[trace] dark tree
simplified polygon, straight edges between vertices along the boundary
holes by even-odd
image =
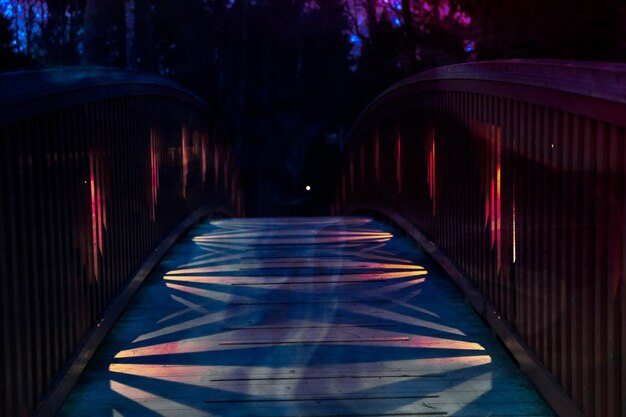
[[[32,67],[34,64],[30,58],[22,54],[17,53],[13,44],[14,39],[14,34],[11,28],[11,21],[1,14],[0,15],[0,71],[28,67]]]
[[[45,54],[44,64],[48,65],[76,65],[80,64],[81,60],[79,44],[79,34],[83,26],[83,13],[85,5],[85,0],[47,0],[48,12],[47,21],[43,29],[40,45]]]
[[[125,0],[109,0],[105,2],[100,0],[86,0],[84,12],[82,33],[80,37],[83,48],[81,59],[83,65],[95,65],[123,67],[127,66],[126,57],[126,15]]]
[[[346,123],[352,116],[351,79],[348,60],[349,47],[347,35],[347,23],[342,4],[328,0],[320,1],[307,9],[303,3],[281,0],[266,0],[253,5],[244,1],[235,3],[228,15],[223,56],[225,69],[222,86],[227,94],[223,105],[242,150],[241,158],[246,171],[252,198],[255,202],[252,212],[258,214],[298,212],[304,202],[305,168],[309,146],[326,132]]]
[[[477,7],[480,31],[477,47],[480,59],[519,58],[539,58],[620,61],[626,60],[626,38],[624,33],[626,4],[621,0],[529,0],[522,2],[511,0],[496,2],[485,0],[479,0]]]
[[[469,14],[474,8],[470,0],[403,0],[399,2],[376,0],[350,0],[352,5],[352,27],[362,45],[357,74],[362,92],[361,106],[365,105],[385,88],[403,78],[428,68],[468,61],[474,59],[473,48],[466,49],[475,34],[475,27]]]
[[[13,59],[14,55],[12,48],[11,43],[13,39],[13,35],[10,26],[10,21],[2,15],[0,13],[0,62],[4,68],[5,67],[5,63]]]

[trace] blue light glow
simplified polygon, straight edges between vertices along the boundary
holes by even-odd
[[[467,39],[465,40],[464,41],[464,50],[469,53],[474,51],[476,46],[475,41],[474,41]]]
[[[391,19],[392,24],[397,27],[401,25],[400,19],[396,17],[395,17]]]
[[[33,46],[33,40],[39,39],[42,35],[43,29],[48,18],[48,7],[46,1],[42,0],[37,1],[27,0],[0,0],[0,13],[10,20],[11,23],[10,28],[13,33],[14,38],[11,44],[16,52],[33,54],[36,47]]]

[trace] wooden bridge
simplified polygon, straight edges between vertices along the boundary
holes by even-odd
[[[623,417],[626,410],[626,98],[626,65],[545,61],[498,61],[439,68],[414,76],[390,88],[365,109],[350,132],[329,218],[245,218],[245,192],[229,140],[223,137],[212,111],[196,95],[161,77],[112,69],[57,69],[0,75],[0,361],[0,416],[262,416],[266,417],[431,416],[502,416]]]

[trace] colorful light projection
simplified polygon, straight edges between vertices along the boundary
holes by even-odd
[[[239,188],[236,186],[239,182],[239,173],[237,172],[229,183],[229,188],[230,192],[229,194],[232,202],[233,200],[234,202],[234,206],[236,207],[237,211],[239,210],[239,206],[238,202],[239,194],[237,190]],[[234,162],[231,164],[234,166]]]
[[[149,202],[150,218],[154,223],[156,220],[156,209],[158,202],[159,179],[159,175],[161,160],[161,142],[157,130],[153,128],[150,131],[150,181]]]
[[[220,148],[218,144],[214,142],[213,153],[213,166],[214,170],[213,174],[214,180],[214,187],[218,187],[219,170],[220,166],[221,152]]]
[[[355,185],[355,181],[354,154],[350,152],[349,159],[349,189],[351,193],[354,192]]]
[[[229,152],[225,152],[223,166],[223,176],[222,174],[223,182],[223,189],[228,192],[229,186],[229,177],[228,177],[231,167],[231,156]]]
[[[182,169],[182,197],[186,198],[187,185],[188,177],[188,164],[189,160],[188,151],[188,133],[187,128],[183,125],[181,135],[181,147]]]
[[[489,236],[491,247],[495,252],[496,258],[496,270],[500,273],[502,262],[502,233],[501,220],[502,216],[501,199],[501,183],[502,179],[501,170],[501,161],[502,145],[501,128],[498,126],[478,121],[473,121],[470,126],[473,134],[476,138],[484,143],[484,150],[481,173],[482,173],[482,181],[485,192],[485,206],[484,215],[485,227],[489,232]]]
[[[245,229],[251,229],[257,231],[260,227],[271,228],[277,228],[281,226],[307,225],[313,227],[324,228],[330,226],[348,226],[353,227],[360,226],[364,226],[372,223],[372,219],[364,217],[317,217],[313,218],[309,217],[290,217],[286,218],[243,218],[223,220],[213,220],[210,225],[216,226],[223,230],[234,230],[239,231]],[[370,231],[369,227],[366,231]]]
[[[274,245],[296,245],[315,244],[330,243],[357,242],[384,242],[389,240],[393,236],[386,232],[367,234],[359,234],[348,236],[344,236],[340,233],[325,232],[315,236],[300,236],[290,235],[290,237],[276,237],[281,234],[271,235],[267,235],[263,241],[259,242],[259,235],[251,235],[247,236],[243,235],[230,237],[227,242],[239,244],[251,244]],[[192,239],[196,242],[208,242],[217,240],[211,236],[199,236]]]
[[[396,169],[396,180],[398,187],[398,193],[402,193],[403,188],[402,169],[402,150],[401,146],[402,146],[401,134],[399,129],[397,129],[395,134],[396,138],[396,151],[395,155]]]
[[[176,410],[185,409],[189,410],[189,406],[184,403],[171,400],[142,389],[128,385],[118,381],[112,380],[110,382],[110,391],[117,394],[122,397],[129,398],[143,399],[145,401],[140,401],[142,405],[146,410],[145,412],[151,415],[162,415],[164,407],[171,410]],[[211,417],[211,414],[202,411],[196,408],[190,410],[190,411],[194,417]],[[115,410],[113,417],[124,415],[119,410]],[[132,415],[127,413],[126,417],[130,417]],[[150,401],[148,400],[159,400],[157,401]]]
[[[208,156],[208,137],[206,133],[207,132],[203,132],[201,136],[201,179],[202,189],[204,190],[206,182],[207,169],[208,163],[207,164]]]
[[[369,218],[293,219],[248,219],[220,220],[201,225],[192,249],[182,262],[166,261],[170,269],[164,276],[167,297],[155,306],[141,306],[147,325],[133,324],[134,338],[119,350],[108,367],[107,377],[92,379],[94,386],[109,385],[98,390],[99,395],[111,395],[116,401],[102,402],[96,407],[114,407],[118,414],[143,410],[155,414],[172,411],[194,415],[214,415],[235,407],[242,415],[263,405],[271,415],[300,415],[308,406],[303,402],[324,398],[341,403],[345,412],[362,411],[363,401],[375,399],[378,415],[433,411],[423,405],[425,397],[451,414],[494,392],[493,375],[502,372],[502,367],[476,338],[473,326],[450,315],[449,306],[431,296],[444,290],[439,279],[430,278],[423,267],[398,255],[394,234],[375,226]],[[341,237],[333,243],[276,246],[266,242],[287,237],[299,240],[317,236]],[[384,277],[384,282],[363,283],[346,290],[335,284],[355,274],[370,279]],[[257,288],[239,285],[250,279],[267,284],[278,277],[284,280],[279,286]],[[313,285],[290,285],[296,281],[312,278],[319,282]],[[369,240],[355,242],[352,238],[370,236]],[[391,235],[385,242],[379,242],[379,235]],[[255,242],[240,244],[242,236]],[[145,314],[145,308],[151,308],[156,314]],[[318,268],[333,268],[331,274]]]
[[[434,218],[436,215],[437,204],[436,203],[436,184],[436,151],[435,132],[432,127],[428,132],[426,139],[426,143],[428,144],[428,171],[427,178],[429,189],[429,194],[432,206],[432,212]]]
[[[372,361],[365,368],[369,375],[358,377],[354,374],[354,365],[350,364],[315,365],[308,368],[278,368],[267,366],[254,366],[247,369],[246,378],[237,378],[246,382],[265,381],[268,377],[274,380],[293,381],[345,379],[367,379],[378,386],[386,385],[389,378],[398,379],[413,379],[419,377],[436,375],[438,368],[440,373],[445,372],[466,371],[473,367],[484,366],[492,363],[492,358],[488,355],[465,356],[404,360]],[[237,382],[234,378],[228,377],[238,372],[237,367],[233,366],[162,364],[137,364],[115,363],[109,366],[108,370],[113,373],[140,376],[148,375],[152,378],[163,381],[176,382],[185,376],[196,377],[191,384],[199,386],[205,385],[208,378],[210,382],[218,383]],[[399,372],[404,373],[400,377],[393,375]],[[359,389],[359,384],[354,384],[355,388]]]
[[[365,147],[364,143],[361,143],[359,149],[359,157],[360,177],[361,183],[365,183]]]
[[[108,198],[110,184],[108,178],[104,154],[102,152],[93,150],[88,152],[89,166],[89,176],[91,227],[91,246],[92,248],[91,259],[93,278],[94,282],[99,282],[100,268],[100,258],[103,254],[103,237],[107,227],[107,219],[106,202]]]
[[[374,136],[374,162],[376,181],[377,185],[380,185],[381,179],[380,153],[380,135],[378,130],[376,130]]]
[[[516,205],[515,198],[513,198],[512,205],[512,263],[516,263],[517,258],[516,247],[516,237],[517,239],[516,232]]]
[[[195,160],[199,161],[200,166],[199,173],[202,177],[202,166],[204,145],[203,140],[203,134],[200,129],[195,128],[190,130],[190,136],[191,140],[189,144],[188,153],[188,168],[190,162]],[[201,184],[203,184],[203,180],[201,177],[200,180]]]

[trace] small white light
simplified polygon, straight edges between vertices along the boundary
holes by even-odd
[[[308,192],[309,191],[311,190],[311,186],[310,185],[306,185],[305,188]]]

